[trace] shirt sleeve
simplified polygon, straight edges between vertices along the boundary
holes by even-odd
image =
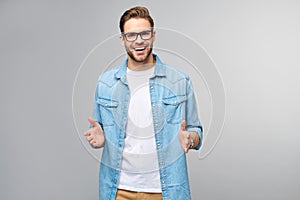
[[[93,119],[98,122],[101,126],[102,128],[102,121],[100,112],[99,105],[97,102],[99,98],[99,94],[98,96],[99,90],[99,83],[98,83],[96,88],[94,98],[93,113]]]
[[[203,136],[203,128],[199,120],[198,114],[197,105],[195,98],[194,92],[191,80],[188,77],[187,82],[187,90],[186,113],[186,130],[188,131],[192,131],[196,132],[199,136],[200,140],[200,142],[194,149],[198,150],[202,146]]]

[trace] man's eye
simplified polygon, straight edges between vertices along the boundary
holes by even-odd
[[[144,36],[148,36],[152,33],[149,31],[144,31],[146,32],[142,32],[141,35]]]
[[[128,38],[132,38],[136,37],[136,33],[130,33],[126,34]]]

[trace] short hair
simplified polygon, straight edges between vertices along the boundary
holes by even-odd
[[[142,18],[148,20],[148,21],[153,29],[154,25],[154,22],[147,8],[145,7],[140,6],[136,6],[136,7],[131,8],[128,10],[126,10],[123,14],[120,19],[119,26],[121,33],[125,32],[124,31],[124,24],[129,20],[132,18]]]

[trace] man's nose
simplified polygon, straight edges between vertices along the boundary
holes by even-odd
[[[143,41],[143,39],[142,39],[140,34],[139,33],[135,42],[140,43],[144,42]]]

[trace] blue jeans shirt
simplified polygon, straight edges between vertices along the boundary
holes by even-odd
[[[202,140],[202,127],[198,118],[197,109],[192,84],[190,79],[186,74],[179,70],[162,63],[157,55],[153,55],[156,61],[154,74],[149,80],[149,85],[153,119],[153,122],[158,160],[162,194],[164,200],[191,200],[186,161],[186,156],[180,145],[178,138],[178,132],[182,120],[186,119],[186,131],[196,131]],[[114,200],[116,195],[120,171],[128,111],[128,107],[130,99],[130,93],[126,79],[127,59],[122,65],[104,73],[99,78],[95,94],[94,110],[93,117],[101,125],[106,139],[103,151],[100,165],[99,182],[99,200]],[[199,149],[201,145],[201,143],[194,149]]]

